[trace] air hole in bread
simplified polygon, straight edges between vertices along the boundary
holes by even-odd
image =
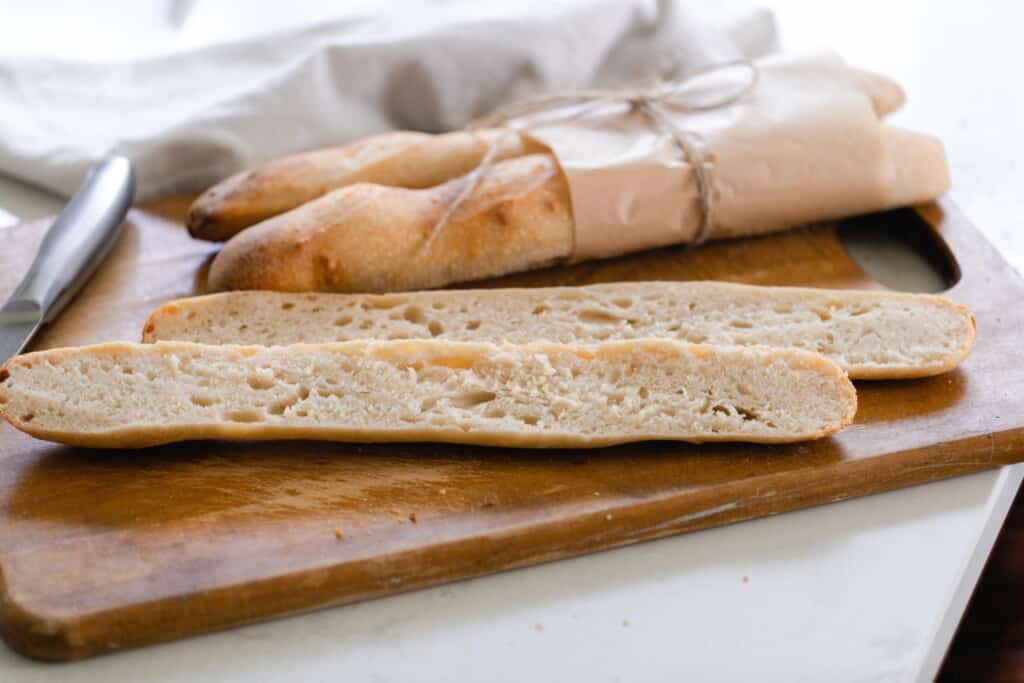
[[[633,303],[632,299],[628,298],[618,298],[613,300],[613,304],[621,308],[627,308],[631,307]]]
[[[196,316],[197,315],[195,311],[191,311],[187,314],[186,319],[189,320],[194,320]]]
[[[445,304],[440,301],[436,301],[432,303],[432,308],[435,310],[442,310],[445,308]]]
[[[275,385],[273,379],[258,375],[252,375],[247,378],[247,382],[250,387],[255,390],[266,390],[271,388]]]
[[[580,321],[587,324],[617,324],[621,319],[617,316],[606,311],[598,309],[589,309],[578,312],[577,316]]]
[[[548,312],[550,310],[548,306],[544,305],[538,305],[532,310],[532,314],[537,315],[541,315]]]
[[[290,302],[284,302],[281,307],[282,310],[290,310],[294,308],[294,303]]]
[[[647,399],[649,396],[649,390],[645,387],[640,387],[638,391],[638,396],[642,399]]]
[[[308,411],[305,409],[301,409],[296,411],[295,416],[304,418],[308,416]]]
[[[227,411],[224,415],[224,419],[233,422],[259,422],[263,420],[263,412],[252,409],[246,409],[248,410],[236,411]]]
[[[299,399],[304,400],[308,398],[310,394],[310,389],[306,386],[300,386],[298,393]]]
[[[519,418],[524,424],[531,426],[536,426],[539,422],[539,417],[535,416],[524,416]]]
[[[466,325],[466,330],[472,331],[477,330],[481,324],[481,320],[470,320]]]
[[[738,329],[750,329],[754,326],[750,322],[742,320],[730,320],[730,327]]]
[[[273,403],[269,406],[268,411],[270,414],[279,416],[284,414],[287,409],[295,404],[295,399],[283,399]]]
[[[494,400],[496,396],[495,392],[485,391],[473,391],[451,397],[450,401],[453,406],[458,408],[467,409],[488,403]]]
[[[442,324],[439,321],[433,320],[428,323],[428,330],[432,336],[436,337],[442,334],[444,329]]]
[[[375,299],[362,302],[361,307],[364,310],[374,309],[385,310],[393,308],[397,306],[401,303],[402,299],[401,297],[380,297]]]
[[[30,422],[35,418],[35,414],[33,413],[27,413],[23,415],[20,417],[21,421],[26,423]]]
[[[202,407],[207,407],[211,406],[215,402],[213,398],[207,396],[201,395],[191,395],[190,398],[191,402],[196,405]]]
[[[409,306],[404,309],[403,316],[406,320],[412,323],[421,325],[425,323],[426,319],[422,309],[417,306]]]
[[[758,421],[760,418],[756,411],[754,411],[737,406],[735,409],[736,413],[745,421]]]
[[[507,415],[506,411],[495,407],[487,410],[484,415],[489,418],[500,419],[506,417]]]
[[[421,412],[427,412],[431,410],[436,406],[437,400],[432,398],[431,399],[427,399],[421,402],[420,409]]]
[[[134,374],[134,372],[133,368],[125,366],[122,366],[121,371],[122,373],[126,375],[130,375]]]
[[[334,321],[334,325],[341,327],[349,325],[353,319],[351,315],[345,315],[338,318]]]
[[[827,310],[818,309],[814,311],[822,322],[829,321],[832,317],[831,312]]]
[[[728,408],[719,404],[715,404],[717,405],[712,406],[711,411],[712,413],[720,415],[729,416],[731,413]]]

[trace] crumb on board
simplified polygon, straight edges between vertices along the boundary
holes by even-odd
[[[609,521],[613,519],[613,515],[609,513],[605,515],[605,519]]]
[[[629,619],[623,619],[622,624],[623,627],[628,627],[630,626],[630,622]]]
[[[537,623],[534,628],[538,631],[543,631],[545,626],[541,623]]]
[[[750,579],[749,576],[745,575],[742,578],[743,583],[749,583]]]
[[[445,495],[447,493],[447,489],[445,488],[441,488],[439,492],[440,492],[441,495]]]
[[[409,513],[408,518],[413,524],[417,523],[417,516],[416,512],[413,512]]]
[[[336,540],[343,540],[344,536],[343,530],[339,527],[334,528],[334,536]]]

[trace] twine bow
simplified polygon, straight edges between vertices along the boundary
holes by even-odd
[[[422,248],[427,251],[437,235],[441,233],[455,212],[475,190],[491,168],[503,141],[509,136],[546,124],[565,123],[596,114],[607,105],[621,104],[646,115],[656,129],[671,136],[695,175],[701,214],[701,223],[692,244],[699,244],[707,239],[713,226],[711,168],[688,132],[673,119],[673,114],[703,112],[722,108],[738,102],[755,88],[759,79],[759,70],[752,61],[741,60],[715,65],[692,74],[678,81],[658,82],[651,87],[619,89],[585,89],[538,97],[504,107],[489,115],[472,122],[467,128],[472,131],[487,128],[505,128],[504,133],[493,141],[479,164],[468,176],[467,182],[434,226]],[[694,80],[709,73],[737,67],[747,68],[749,76],[738,88],[705,101],[696,101],[687,88]]]

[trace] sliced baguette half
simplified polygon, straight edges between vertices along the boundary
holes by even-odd
[[[641,440],[787,442],[823,437],[849,425],[856,411],[856,393],[845,373],[825,357],[805,351],[693,345],[664,340],[636,340],[577,346],[543,343],[518,346],[429,340],[262,347],[163,342],[154,344],[114,343],[37,352],[11,358],[0,370],[0,408],[14,427],[42,439],[89,447],[140,447],[193,439],[310,439],[348,441],[433,441],[511,447],[596,447]]]
[[[886,292],[755,286],[717,282],[643,282],[548,288],[432,291],[383,295],[297,294],[266,292],[234,292],[172,301],[153,312],[144,328],[143,341],[176,340],[197,342],[275,345],[345,341],[364,338],[395,339],[436,338],[457,341],[590,343],[614,339],[657,338],[722,345],[790,347],[819,352],[839,364],[855,379],[891,379],[929,376],[951,370],[969,354],[975,338],[975,322],[968,308],[938,296]]]

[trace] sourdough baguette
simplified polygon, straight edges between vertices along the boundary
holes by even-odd
[[[861,292],[789,287],[767,287],[716,282],[648,282],[526,289],[456,290],[383,295],[291,294],[268,292],[232,292],[178,300],[161,306],[150,317],[143,330],[143,341],[178,340],[213,344],[222,343],[276,345],[341,341],[366,338],[391,339],[435,338],[448,340],[523,343],[544,339],[564,343],[591,343],[604,340],[652,337],[721,345],[794,347],[821,353],[837,363],[855,379],[892,379],[935,375],[952,369],[970,353],[975,335],[974,318],[966,307],[938,296],[870,291]]]
[[[163,342],[154,344],[115,343],[44,351],[13,357],[0,368],[0,409],[13,426],[38,438],[89,447],[139,447],[192,439],[311,439],[357,441],[437,441],[512,447],[596,447],[641,440],[789,442],[826,436],[850,424],[856,409],[856,392],[843,370],[824,357],[806,351],[693,345],[664,340],[642,340],[575,346],[541,343],[521,346],[429,340],[260,347]]]
[[[288,211],[338,188],[362,182],[406,188],[423,188],[435,186],[465,174],[477,166],[492,144],[499,144],[495,158],[499,160],[522,155],[539,146],[514,135],[506,135],[494,130],[460,131],[439,135],[410,132],[396,132],[380,135],[347,145],[308,152],[270,161],[254,169],[237,174],[219,183],[202,194],[191,206],[187,218],[188,231],[196,238],[216,241],[225,240],[244,229],[271,217]]]
[[[498,144],[495,161],[540,151],[538,143],[491,128],[434,135],[403,131],[387,133],[349,144],[297,154],[271,161],[222,181],[200,196],[191,207],[187,221],[190,233],[199,239],[226,240],[241,230],[319,197],[334,189],[361,182],[416,189],[435,186],[465,174],[477,166],[492,144]],[[896,83],[872,73],[849,69],[871,101],[876,114],[881,117],[897,109],[904,102],[904,94]]]
[[[550,265],[569,257],[573,243],[573,224],[567,182],[550,154],[533,154],[496,163],[431,242],[427,242],[436,224],[469,180],[465,176],[431,189],[416,190],[363,183],[347,186],[241,232],[229,241],[215,258],[209,271],[209,285],[213,290],[265,289],[281,291],[387,291],[432,288],[459,281],[472,280]]]

